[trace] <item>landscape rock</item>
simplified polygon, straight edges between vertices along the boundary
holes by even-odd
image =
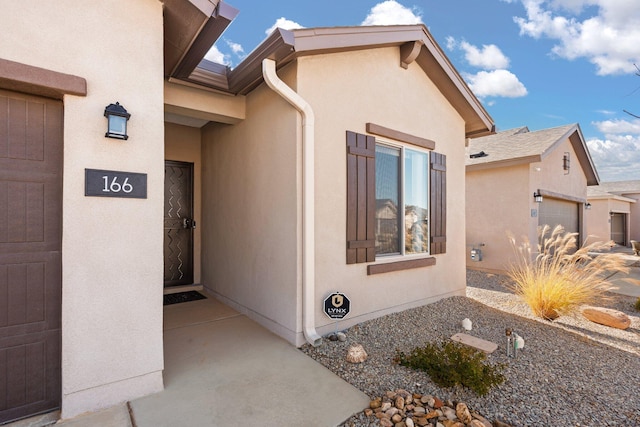
[[[589,320],[596,323],[620,329],[627,329],[631,323],[629,316],[622,312],[611,309],[599,307],[585,307],[582,311],[583,316]]]
[[[351,363],[359,363],[363,362],[368,358],[367,354],[362,345],[357,344],[349,347],[347,353],[346,360]]]
[[[456,407],[456,411],[455,411],[457,418],[465,424],[470,424],[472,420],[469,410],[466,404],[461,402]]]
[[[397,427],[421,427],[430,426],[455,427],[510,427],[497,421],[495,425],[475,411],[471,411],[465,402],[458,402],[454,403],[450,400],[443,401],[434,396],[426,395],[412,394],[402,389],[394,391],[386,391],[382,397],[376,397],[370,400],[369,406],[361,414],[370,419],[374,416],[374,422],[369,422],[368,426]],[[415,404],[408,405],[406,400],[412,400]]]

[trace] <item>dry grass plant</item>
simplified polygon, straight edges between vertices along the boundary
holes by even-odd
[[[605,297],[605,292],[611,290],[612,286],[607,279],[616,271],[629,272],[622,256],[616,253],[609,253],[611,242],[596,242],[577,248],[577,233],[567,233],[562,226],[556,226],[549,235],[550,227],[546,225],[538,228],[538,237],[537,254],[533,254],[531,246],[526,237],[519,246],[514,237],[509,234],[509,239],[516,255],[516,259],[509,268],[508,275],[514,282],[513,291],[529,305],[535,315],[547,320],[553,320],[560,316],[575,313],[583,304],[591,305]],[[591,255],[595,252],[601,252],[597,255]]]

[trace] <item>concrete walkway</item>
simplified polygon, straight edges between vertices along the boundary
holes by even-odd
[[[630,248],[619,245],[615,245],[610,249],[610,253],[616,253],[621,255],[624,259],[625,266],[629,269],[629,273],[615,272],[611,272],[608,278],[609,282],[615,287],[611,291],[617,294],[635,297],[640,297],[640,256],[634,255],[633,250]],[[598,255],[598,252],[590,252],[590,255]]]
[[[279,426],[336,426],[368,406],[370,398],[301,352],[296,348],[251,320],[212,298],[208,299],[166,306],[164,310],[164,350],[165,356],[164,391],[101,411],[58,422],[55,427],[156,427]],[[49,422],[37,422],[36,418],[11,424],[6,427],[37,427],[51,425],[57,418],[56,413],[48,414]]]

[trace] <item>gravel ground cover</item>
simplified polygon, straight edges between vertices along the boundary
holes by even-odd
[[[302,346],[302,351],[371,397],[384,396],[388,390],[404,389],[412,393],[428,394],[454,402],[463,402],[489,420],[498,420],[514,426],[640,426],[640,314],[634,308],[635,298],[612,294],[598,305],[622,311],[631,317],[631,326],[625,331],[592,323],[581,316],[562,316],[553,322],[536,319],[528,307],[509,291],[507,277],[467,270],[467,296],[447,298],[429,305],[389,315],[359,324],[345,331],[347,339],[343,342],[325,339],[321,347]],[[487,357],[487,362],[504,364],[505,383],[492,389],[487,395],[480,397],[463,387],[441,388],[431,382],[427,374],[397,365],[393,361],[397,350],[407,353],[417,346],[449,339],[455,333],[464,332],[460,322],[465,318],[471,319],[473,327],[469,334],[498,344],[498,350]],[[525,347],[515,359],[506,356],[505,328],[511,328],[525,339]],[[361,344],[368,354],[368,359],[359,365],[344,360],[348,349],[352,344]],[[344,427],[369,427],[380,423],[359,413],[344,422]]]

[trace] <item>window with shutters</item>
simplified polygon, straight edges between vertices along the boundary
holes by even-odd
[[[368,127],[369,131],[397,137],[398,141],[387,139],[377,139],[373,136],[347,131],[347,264],[370,262],[395,256],[400,259],[446,253],[446,157],[430,150],[435,147],[435,142],[379,127]],[[433,257],[429,262],[411,262],[406,269],[435,264]],[[395,271],[387,266],[379,272]]]

